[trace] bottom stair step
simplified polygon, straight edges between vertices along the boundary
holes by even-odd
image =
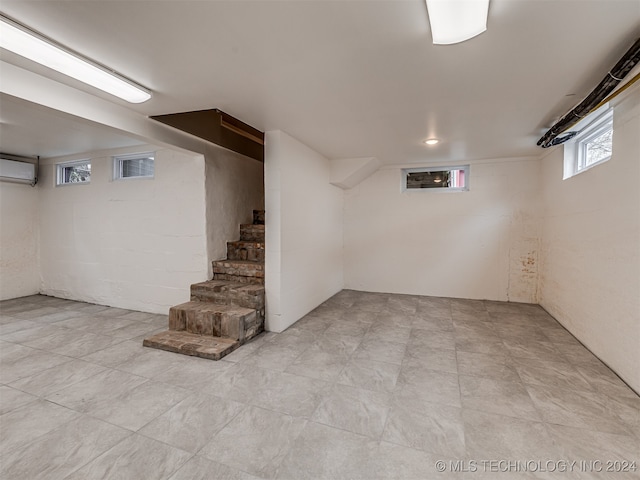
[[[168,330],[152,336],[143,341],[144,346],[197,357],[213,360],[218,360],[233,351],[241,345],[241,342],[228,338],[200,335],[183,331]]]

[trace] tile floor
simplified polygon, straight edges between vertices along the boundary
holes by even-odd
[[[0,305],[0,479],[100,479],[113,478],[139,480],[289,479],[574,478],[640,478],[640,472],[624,473],[628,462],[640,462],[640,398],[541,308],[530,305],[342,291],[282,334],[265,333],[218,363],[141,347],[143,337],[166,328],[167,317],[41,296],[4,301]]]

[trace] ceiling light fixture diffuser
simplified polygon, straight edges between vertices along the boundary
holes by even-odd
[[[57,44],[43,36],[5,17],[0,14],[0,47],[99,89],[131,103],[142,103],[151,98],[150,92],[146,89],[96,63],[73,52]]]
[[[431,138],[424,141],[425,144],[430,145],[435,145],[440,142],[439,141],[439,140],[435,138]]]
[[[486,31],[489,0],[426,0],[432,34],[433,43],[445,45],[459,43],[474,37]]]

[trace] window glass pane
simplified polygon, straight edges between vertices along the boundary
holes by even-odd
[[[465,188],[465,173],[463,169],[456,169],[454,170],[439,170],[416,172],[407,172],[406,183],[406,188],[409,189],[446,188]]]
[[[87,162],[64,166],[60,166],[61,170],[60,175],[60,184],[77,183],[82,183],[90,181],[91,168],[91,163],[87,161]]]
[[[121,160],[121,178],[138,177],[148,177],[154,175],[154,158],[138,158],[136,159],[127,159]]]
[[[612,138],[613,130],[609,129],[586,144],[585,158],[583,167],[586,167],[598,162],[602,161],[610,157],[612,153]]]

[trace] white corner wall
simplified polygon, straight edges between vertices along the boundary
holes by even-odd
[[[266,248],[265,279],[267,302],[266,329],[272,331],[281,332],[314,308],[343,288],[343,191],[330,184],[330,161],[284,132],[272,131],[265,134],[265,190]]]
[[[350,289],[380,292],[537,303],[537,269],[539,234],[539,159],[501,159],[493,161],[472,162],[470,168],[469,191],[459,192],[433,190],[405,192],[401,189],[401,167],[387,167],[379,170],[354,188],[345,192],[344,242],[345,246],[345,286]]]
[[[40,278],[38,264],[38,187],[23,184],[0,182],[0,301],[39,293],[40,287]]]
[[[207,244],[205,220],[205,190],[204,159],[202,155],[180,153],[176,151],[146,147],[49,160],[41,169],[41,182],[39,187],[41,293],[66,298],[155,313],[167,313],[169,307],[189,300],[189,284],[207,279]],[[112,180],[112,154],[156,150],[155,179]],[[91,184],[55,187],[55,163],[91,157],[92,163]]]
[[[264,163],[214,145],[209,145],[205,153],[206,185],[206,203],[208,254],[210,260],[226,259],[226,242],[239,239],[239,224],[252,223],[252,210],[257,209],[264,209]],[[212,264],[208,261],[209,279],[212,275]]]
[[[563,181],[563,148],[558,147],[550,151],[542,160],[542,174],[545,179],[543,191],[544,205],[543,213],[540,285],[540,304],[598,357],[606,363],[637,392],[640,392],[640,127],[640,88],[636,87],[625,99],[614,107],[613,155],[609,161]]]

